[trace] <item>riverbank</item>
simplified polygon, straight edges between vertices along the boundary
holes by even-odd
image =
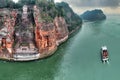
[[[34,55],[33,54],[31,59],[31,56],[29,56],[30,58],[25,59],[27,58],[22,58],[20,59],[12,57],[13,58],[9,57],[4,57],[6,56],[2,57],[0,56],[1,61],[2,60],[11,61],[31,61],[45,58],[50,56],[54,54],[57,49],[58,46],[59,48],[59,45],[66,41],[69,37],[69,36],[75,32],[79,29],[81,28],[78,26],[76,28],[69,33],[70,34],[61,39],[57,41],[56,42],[57,47],[55,47],[51,50],[49,50],[46,52],[44,52],[40,54],[40,53]],[[37,56],[36,57],[36,55],[37,55]]]
[[[78,26],[73,30],[68,34],[70,35],[81,28],[82,24],[81,26]]]
[[[23,55],[25,56],[21,55],[17,55],[13,54],[13,57],[1,56],[0,57],[1,60],[12,61],[31,61],[45,58],[50,56],[54,54],[57,49],[58,46],[57,47],[55,46],[52,50],[48,50],[42,53],[39,53],[31,55]],[[66,36],[62,39],[56,42],[57,44],[58,45],[59,45],[63,42],[64,42],[68,39],[68,35]],[[16,55],[17,57],[18,58],[15,57]]]
[[[19,62],[23,61],[21,62],[26,61],[32,61],[45,58],[51,56],[53,53],[54,55],[54,53],[57,49],[57,47],[56,47],[52,50],[50,50],[46,52],[39,54],[41,53],[37,53],[36,55],[33,56],[29,55],[28,54],[27,59],[25,55],[24,58],[22,56],[21,59],[19,55],[19,58],[17,58],[11,57],[13,58],[7,57],[2,57],[0,56],[1,61],[2,60],[9,61],[18,61],[16,62],[20,61]]]

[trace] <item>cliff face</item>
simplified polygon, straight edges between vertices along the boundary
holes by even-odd
[[[59,45],[60,43],[68,38],[68,33],[69,33],[65,19],[61,17],[55,17],[55,20],[54,18],[53,22],[44,21],[44,20],[41,15],[39,8],[36,6],[34,6],[34,15],[36,27],[35,30],[35,37],[37,45],[38,48],[40,53],[45,52],[43,51],[48,51],[53,49]],[[64,38],[67,36],[67,38],[65,39]]]
[[[42,18],[40,17],[42,17],[40,11],[37,7],[38,6],[34,6],[34,16],[36,28],[35,29],[35,38],[36,44],[40,53],[42,53],[48,51],[52,49],[56,49],[54,48],[57,47],[56,42],[55,27],[53,23],[48,22],[44,22]]]
[[[33,25],[31,21],[28,16],[31,15],[29,13],[31,12],[28,11],[28,7],[29,6],[25,5],[24,4],[22,12],[17,14],[21,15],[21,17],[17,16],[19,17],[16,19],[20,19],[16,21],[18,21],[16,27],[15,25],[16,30],[15,28],[15,35],[14,33],[15,37],[14,52],[15,56],[14,54],[14,58],[19,58],[19,56],[23,55],[21,56],[26,57],[28,56],[26,55],[29,55],[37,53],[37,49],[36,51],[37,48],[35,46],[34,41],[35,43],[34,36],[34,32]]]
[[[102,10],[96,9],[95,10],[89,11],[84,12],[80,17],[84,20],[93,21],[99,20],[103,20],[107,18],[106,17]]]
[[[53,23],[41,23],[41,25],[37,27],[36,27],[35,31],[36,43],[37,46],[40,53],[43,53],[50,50],[54,49],[54,48],[58,46],[56,46],[56,42],[55,29]]]
[[[14,38],[13,37],[14,31],[14,27],[16,19],[17,13],[15,10],[10,10],[12,11],[4,9],[2,11],[1,9],[1,13],[0,11],[2,18],[1,16],[2,20],[2,23],[4,23],[0,25],[2,25],[2,29],[0,31],[0,53],[2,53],[1,57],[2,56],[5,56],[10,57],[12,55],[13,51]],[[5,53],[7,54],[4,54]]]
[[[7,14],[11,14],[9,15],[5,15],[4,18],[5,21],[4,22],[2,18],[1,20],[1,14],[0,17],[0,23],[5,25],[0,28],[4,27],[3,28],[3,30],[4,31],[0,30],[2,34],[0,34],[0,58],[3,58],[5,52],[8,55],[5,55],[5,58],[14,60],[19,61],[25,61],[37,59],[46,57],[52,54],[57,48],[59,44],[67,40],[68,39],[69,31],[76,29],[77,26],[81,26],[81,20],[72,10],[67,3],[61,3],[58,5],[63,4],[60,6],[55,6],[54,2],[51,0],[47,0],[43,1],[43,0],[39,2],[41,3],[36,6],[30,5],[24,5],[22,9],[15,9],[17,10]],[[6,49],[8,50],[4,51],[3,48]],[[7,8],[6,10],[8,10]],[[68,29],[69,27],[69,30]],[[8,33],[10,34],[7,34]]]
[[[59,40],[65,37],[66,36],[68,36],[69,31],[68,30],[66,22],[64,18],[62,17],[57,17],[54,19],[54,23],[56,32],[56,39]]]
[[[63,16],[63,17],[68,25],[68,28],[69,32],[70,32],[75,29],[75,28],[79,26],[80,28],[82,24],[82,19],[75,13],[73,11],[67,3],[63,2],[59,3],[57,3],[56,6],[58,8],[59,12],[63,12],[59,14],[62,14]]]

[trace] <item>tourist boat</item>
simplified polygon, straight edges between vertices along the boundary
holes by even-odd
[[[109,63],[109,61],[107,60],[109,60],[107,47],[106,46],[102,46],[101,50],[102,48],[101,56],[103,64],[104,63]]]

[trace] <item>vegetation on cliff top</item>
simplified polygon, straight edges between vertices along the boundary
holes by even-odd
[[[40,7],[41,15],[43,20],[49,22],[53,22],[54,18],[57,16],[61,16],[65,18],[66,22],[68,24],[68,28],[70,32],[71,31],[74,30],[77,26],[81,26],[82,22],[81,18],[76,14],[75,14],[71,8],[70,8],[68,4],[64,2],[58,3],[56,3],[55,5],[54,0],[19,0],[19,2],[17,3],[15,3],[11,0],[0,0],[0,8],[15,8],[19,9],[17,8],[21,9],[23,5],[28,5],[32,6],[36,4],[37,5]]]

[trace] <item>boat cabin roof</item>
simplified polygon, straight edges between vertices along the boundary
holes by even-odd
[[[107,50],[107,48],[108,47],[104,46],[103,45],[102,50]]]

